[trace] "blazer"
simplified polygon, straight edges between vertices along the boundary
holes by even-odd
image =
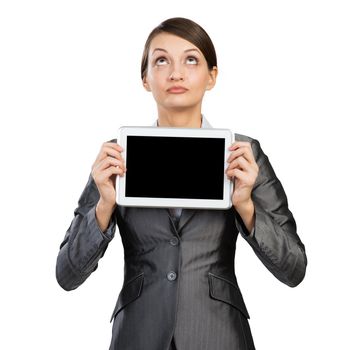
[[[249,233],[234,206],[224,210],[190,209],[184,208],[176,227],[168,208],[132,207],[116,206],[106,231],[102,232],[96,220],[95,209],[100,196],[90,172],[87,183],[80,197],[71,223],[60,246],[56,266],[56,278],[60,286],[67,291],[76,289],[98,268],[98,259],[102,258],[118,227],[124,250],[124,281],[111,316],[113,323],[110,350],[168,350],[173,336],[178,350],[251,350],[255,347],[249,323],[250,317],[235,274],[235,251],[238,234],[242,236],[268,270],[280,281],[290,287],[295,287],[304,279],[307,263],[305,247],[297,233],[295,220],[289,208],[285,192],[258,140],[241,134],[235,134],[236,141],[250,141],[259,172],[251,195],[255,206],[255,227]]]

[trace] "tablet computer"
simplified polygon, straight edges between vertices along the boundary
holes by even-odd
[[[123,148],[122,155],[125,161],[127,170],[123,177],[117,176],[116,188],[117,192],[116,201],[118,205],[144,207],[165,207],[226,209],[232,206],[231,198],[233,189],[233,182],[227,178],[225,171],[228,165],[227,160],[230,153],[229,148],[232,144],[233,133],[228,129],[208,128],[198,128],[135,126],[121,126],[118,131],[117,141]]]

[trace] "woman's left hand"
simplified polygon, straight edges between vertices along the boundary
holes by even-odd
[[[232,204],[236,208],[242,205],[243,206],[251,201],[251,193],[259,172],[259,167],[255,161],[250,142],[236,141],[231,146],[229,149],[231,153],[227,161],[229,164],[225,172],[228,177],[234,182],[234,190],[232,194]]]

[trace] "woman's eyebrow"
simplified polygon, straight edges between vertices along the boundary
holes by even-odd
[[[194,48],[190,49],[184,50],[184,52],[192,51],[196,51],[199,52],[199,50]]]
[[[152,53],[152,55],[153,55],[155,51],[160,50],[158,51],[162,51],[167,53],[167,50],[166,50],[162,48],[155,48]],[[184,50],[184,52],[195,51],[199,52],[197,49],[193,48],[189,49]]]

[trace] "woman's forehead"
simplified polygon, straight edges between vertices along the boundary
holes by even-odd
[[[167,33],[160,33],[153,38],[150,45],[150,49],[149,53],[152,55],[154,52],[161,51],[170,53],[174,53],[179,52],[179,53],[186,52],[191,50],[195,50],[199,53],[201,53],[199,49],[194,45],[190,42],[185,39],[173,34]]]

